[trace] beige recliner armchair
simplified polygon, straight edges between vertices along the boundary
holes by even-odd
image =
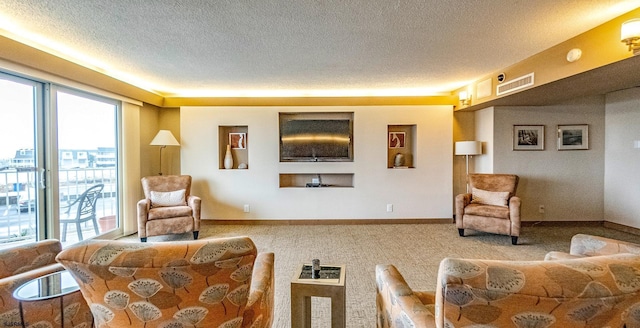
[[[469,174],[469,182],[471,193],[457,195],[455,200],[456,224],[460,236],[464,236],[464,229],[468,229],[511,236],[513,245],[516,245],[520,232],[521,219],[520,215],[521,199],[515,196],[519,180],[518,175],[506,174]]]
[[[171,234],[178,234],[192,231],[195,240],[197,240],[200,226],[201,198],[190,194],[192,177],[188,175],[171,176],[155,176],[145,177],[141,180],[145,198],[137,203],[138,221],[138,233],[141,241],[146,242],[148,236]]]

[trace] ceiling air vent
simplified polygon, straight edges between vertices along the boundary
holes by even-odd
[[[496,96],[498,96],[516,91],[534,85],[534,74],[533,72],[526,75],[519,77],[507,82],[505,82],[497,86]]]

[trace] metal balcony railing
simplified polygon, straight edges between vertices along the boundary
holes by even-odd
[[[13,169],[0,170],[0,244],[28,240],[35,240],[36,234],[36,212],[38,183],[35,171],[20,171]],[[74,200],[87,189],[96,184],[103,184],[104,188],[97,202],[97,218],[115,215],[117,211],[117,179],[115,167],[89,168],[63,169],[59,170],[59,184],[58,188],[60,205],[66,205]],[[91,222],[83,223],[83,235],[84,239],[96,236]],[[70,225],[67,234],[67,243],[78,242],[75,228]]]

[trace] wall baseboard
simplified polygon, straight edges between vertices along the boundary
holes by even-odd
[[[604,227],[625,232],[636,235],[640,235],[640,229],[620,224],[607,221],[604,221],[603,224]]]
[[[439,218],[434,219],[321,219],[313,220],[291,219],[263,220],[258,219],[244,220],[228,220],[206,219],[201,220],[201,224],[206,225],[352,225],[375,224],[435,224],[454,223],[453,219]],[[525,227],[542,226],[551,226],[562,227],[579,225],[587,227],[596,227],[600,226],[629,233],[636,235],[640,235],[640,229],[619,224],[606,221],[524,221],[520,224]]]
[[[203,219],[200,224],[213,225],[349,225],[372,224],[433,224],[452,223],[452,219],[323,219],[311,220],[303,219],[288,219],[266,220],[253,219],[251,220],[219,220]]]

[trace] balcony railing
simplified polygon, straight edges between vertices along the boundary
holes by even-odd
[[[0,244],[26,240],[35,240],[36,234],[36,207],[38,203],[36,199],[39,182],[34,171],[18,171],[14,169],[0,170]],[[63,169],[59,170],[59,195],[60,207],[69,204],[86,190],[96,184],[103,184],[104,188],[97,202],[96,218],[111,216],[117,212],[117,181],[115,166],[105,168],[93,168]],[[84,239],[95,236],[95,232],[91,222],[82,223],[82,230]],[[68,224],[67,243],[78,242],[74,224]]]

